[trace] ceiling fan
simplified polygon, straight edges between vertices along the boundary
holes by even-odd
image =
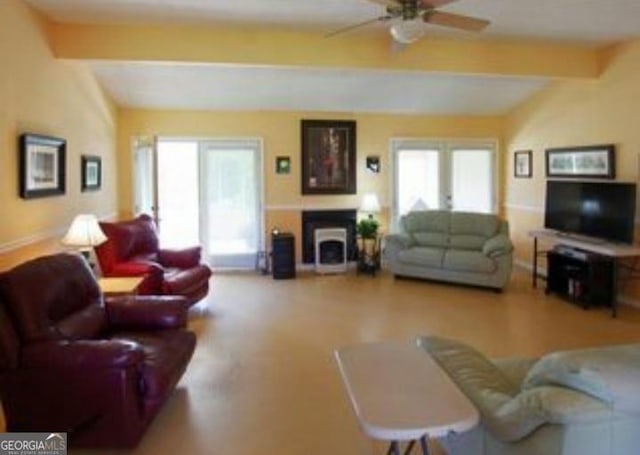
[[[487,20],[453,13],[441,11],[437,8],[458,0],[368,0],[386,7],[385,14],[381,16],[336,30],[326,35],[328,37],[347,32],[351,30],[377,22],[394,22],[389,30],[395,42],[405,45],[410,44],[421,38],[424,32],[423,23],[432,24],[473,32],[479,32],[483,30],[491,23]]]

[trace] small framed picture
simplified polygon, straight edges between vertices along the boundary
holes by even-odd
[[[101,158],[97,156],[93,156],[83,155],[81,158],[81,191],[95,191],[101,189]]]
[[[65,194],[66,188],[66,141],[59,138],[28,133],[20,135],[20,152],[19,163],[20,167],[19,190],[20,197],[26,199]]]
[[[286,156],[279,156],[277,157],[276,158],[276,173],[279,174],[289,174],[291,171],[291,164],[290,157]]]
[[[514,177],[519,178],[532,178],[532,153],[531,149],[526,151],[516,151],[514,155]]]
[[[379,156],[367,156],[366,159],[366,167],[367,171],[374,173],[379,173],[381,168],[380,165],[380,160]]]

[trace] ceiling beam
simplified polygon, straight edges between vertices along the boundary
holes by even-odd
[[[392,70],[411,70],[448,73],[563,78],[597,78],[601,70],[598,50],[589,47],[563,44],[478,40],[467,40],[427,37],[399,52],[392,52],[388,35],[379,29],[327,38],[320,32],[299,31],[251,26],[236,27],[107,25],[84,25],[49,23],[49,34],[54,55],[61,59],[132,61],[179,62],[252,65]]]

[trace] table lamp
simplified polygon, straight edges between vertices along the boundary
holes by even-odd
[[[94,247],[107,241],[107,238],[99,226],[98,221],[95,215],[87,214],[80,214],[75,217],[68,231],[62,240],[62,244],[77,248],[82,254],[93,270],[93,265],[90,259],[90,252]]]
[[[374,193],[366,193],[363,198],[361,206],[360,211],[368,214],[369,219],[373,219],[373,214],[380,212],[381,208],[377,195]]]

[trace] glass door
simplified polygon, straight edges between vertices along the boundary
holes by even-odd
[[[230,268],[253,269],[257,264],[258,253],[264,249],[263,241],[262,194],[262,165],[261,144],[258,140],[204,141],[200,143],[202,190],[202,240],[214,268]]]
[[[132,142],[133,152],[133,211],[134,216],[142,214],[149,214],[156,219],[157,195],[157,190],[155,174],[156,164],[156,154],[154,153],[155,143],[155,138],[148,136],[138,136],[133,138]]]
[[[397,229],[400,217],[412,210],[445,209],[460,211],[491,213],[495,211],[495,145],[473,141],[461,143],[451,141],[405,140],[393,140],[391,146],[393,174],[392,226]]]

